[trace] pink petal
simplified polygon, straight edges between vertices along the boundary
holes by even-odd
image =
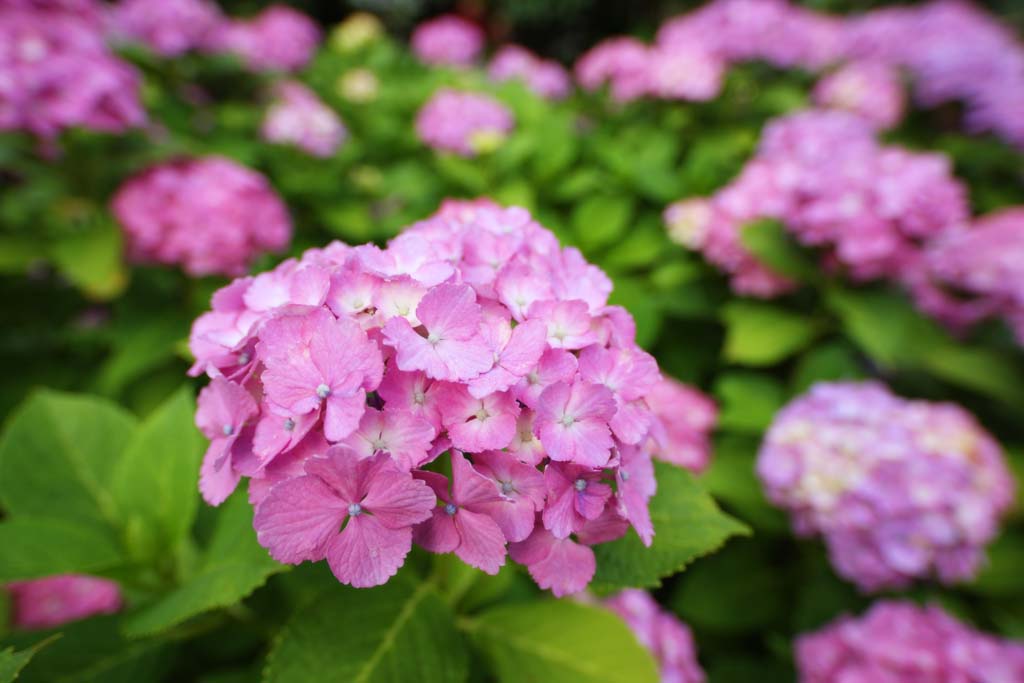
[[[475,335],[480,321],[480,307],[476,302],[476,296],[472,288],[466,285],[441,284],[429,291],[420,302],[416,310],[417,316],[430,334],[434,334],[445,340],[463,340]]]
[[[526,565],[530,574],[541,589],[550,589],[557,598],[584,590],[591,580],[596,570],[596,559],[592,550],[588,547],[580,545],[569,539],[557,539],[539,525],[527,540],[510,546],[509,551],[513,560]]]
[[[428,520],[437,505],[437,498],[433,491],[424,481],[413,478],[409,473],[401,471],[392,465],[381,467],[375,475],[361,504],[363,508],[371,512],[380,523],[389,528],[399,528],[413,525]]]
[[[498,524],[488,515],[474,512],[465,508],[460,508],[453,518],[460,537],[460,542],[454,553],[466,563],[489,574],[496,574],[505,561],[506,553],[506,540]]]
[[[327,560],[334,575],[340,582],[360,588],[382,585],[395,575],[404,562],[412,546],[412,530],[408,527],[393,529],[387,528],[375,517],[362,514],[350,518],[343,531],[332,539],[327,549]]]
[[[230,462],[224,460],[227,449],[224,439],[215,439],[210,445],[207,450],[200,470],[199,489],[205,501],[210,505],[217,506],[224,502],[236,488],[241,476],[233,468]]]
[[[518,376],[523,376],[537,364],[547,347],[547,333],[545,325],[538,321],[528,321],[516,326],[512,331],[511,337],[500,357],[500,365]]]
[[[640,443],[648,434],[653,423],[654,416],[642,399],[634,401],[625,402],[617,397],[619,407],[609,424],[616,437],[623,443],[633,445]]]
[[[505,539],[510,542],[521,541],[528,537],[534,528],[536,517],[536,507],[532,501],[524,497],[520,497],[516,499],[503,500],[491,503],[479,504],[474,508],[491,517],[499,526]]]
[[[572,486],[572,482],[566,482],[565,485],[549,486],[547,501],[542,514],[544,526],[557,538],[565,538],[575,531],[581,521],[575,509],[575,492]],[[550,464],[545,473],[545,479],[549,478],[547,472],[551,470]]]
[[[459,532],[456,527],[453,517],[446,512],[444,507],[440,506],[434,509],[430,519],[414,527],[414,540],[416,544],[431,552],[442,554],[452,552],[459,546],[460,540]]]
[[[316,560],[323,559],[328,542],[336,536],[347,514],[347,506],[330,487],[317,477],[303,476],[277,484],[257,509],[253,523],[259,543],[270,551],[271,556],[282,562],[295,564],[305,560]]]
[[[462,453],[453,452],[451,456],[452,472],[452,498],[454,503],[460,507],[468,507],[473,508],[476,504],[493,502],[502,499],[494,482],[476,471]]]
[[[361,418],[366,409],[366,397],[363,389],[358,389],[354,394],[346,396],[331,394],[325,402],[326,406],[324,418],[324,434],[328,440],[334,442],[339,441],[350,435],[358,426]]]
[[[197,403],[196,424],[208,439],[216,439],[238,433],[246,422],[257,413],[256,402],[245,388],[222,377],[215,377],[208,386],[200,391]]]

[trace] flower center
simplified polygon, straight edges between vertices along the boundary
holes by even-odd
[[[620,470],[620,477],[622,481],[622,482],[626,482],[629,480],[630,476],[629,472],[624,470]]]
[[[413,395],[413,401],[418,405],[424,405],[425,401],[425,393],[420,390],[414,390]]]
[[[241,352],[238,356],[238,365],[244,365],[248,364],[251,359],[250,355],[247,351],[245,352]]]
[[[331,393],[331,388],[327,384],[321,383],[316,389],[316,393],[317,397],[323,400],[329,397]]]
[[[574,424],[576,420],[575,420],[574,416],[566,414],[560,418],[559,423],[565,427],[570,427]]]
[[[503,495],[509,495],[515,492],[516,490],[513,483],[510,481],[500,481],[500,488]]]
[[[445,513],[451,516],[455,515],[458,509],[456,505],[452,503],[447,503],[444,508]]]
[[[362,514],[363,511],[361,505],[358,503],[353,503],[348,506],[348,514],[353,517],[356,517]]]
[[[291,418],[287,418],[284,422],[284,429],[287,431],[293,431],[296,425],[295,421]]]
[[[433,346],[436,346],[441,340],[440,336],[434,332],[430,332],[427,337],[427,342]]]
[[[574,487],[576,491],[581,492],[585,491],[588,486],[587,480],[583,478],[578,478],[574,483]]]
[[[222,428],[222,433],[226,436],[230,436],[234,433],[234,429],[233,425],[229,424],[225,424]]]

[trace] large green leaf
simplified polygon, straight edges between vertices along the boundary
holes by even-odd
[[[368,590],[338,586],[296,614],[280,633],[269,656],[263,677],[264,683],[304,683],[315,680],[355,683],[460,683],[466,680],[468,669],[464,644],[455,626],[454,615],[428,582],[417,583],[398,577],[379,587]]]
[[[80,572],[96,572],[121,564],[124,560],[121,550],[112,533],[92,526],[78,523],[73,519],[54,519],[27,517],[7,520],[0,524],[0,582],[41,577],[59,573]]]
[[[744,525],[722,512],[711,498],[686,470],[670,465],[656,462],[658,490],[650,505],[650,510],[656,533],[653,544],[648,548],[644,547],[638,536],[631,531],[624,537],[614,542],[596,546],[594,550],[597,557],[597,571],[591,586],[594,591],[603,592],[629,587],[659,587],[662,578],[678,572],[695,559],[719,549],[730,536],[750,533]]]
[[[605,609],[567,601],[544,600],[504,605],[488,610],[467,623],[467,629],[476,645],[485,653],[498,683],[656,683],[659,679],[655,663],[650,653],[640,645],[621,619]]]
[[[252,510],[243,491],[233,495],[219,511],[212,538],[193,574],[186,577],[180,586],[125,618],[124,630],[129,636],[136,637],[155,633],[167,629],[203,612],[216,608],[229,606],[241,600],[264,583],[269,576],[287,568],[272,559],[257,542],[252,526]]]
[[[51,643],[58,636],[54,636],[25,649],[16,652],[12,646],[0,651],[0,683],[12,683],[18,678],[20,673],[36,653]]]
[[[785,388],[773,376],[754,372],[730,372],[720,376],[714,385],[713,392],[720,404],[719,427],[732,430],[758,433],[767,427],[775,414],[785,401]]]
[[[50,391],[38,391],[12,417],[0,443],[0,501],[12,517],[29,517],[62,518],[80,525],[105,530],[119,527],[120,517],[116,500],[111,488],[112,474],[136,428],[135,418],[112,403],[98,398],[79,396]]]
[[[625,233],[633,214],[633,201],[627,197],[610,195],[595,195],[585,200],[577,206],[572,215],[572,224],[577,241],[585,249],[596,249],[617,242]]]
[[[738,364],[757,366],[774,364],[803,349],[814,340],[821,328],[815,320],[771,304],[742,300],[737,300],[728,304],[722,313],[727,329],[723,354],[726,360]]]
[[[193,423],[194,401],[189,387],[183,387],[175,393],[141,425],[129,442],[113,474],[113,490],[125,525],[132,530],[133,548],[145,557],[173,552],[186,536],[194,520],[198,502],[197,479],[203,440]]]
[[[121,232],[110,218],[96,218],[88,228],[79,233],[66,237],[53,246],[52,255],[54,262],[64,275],[90,297],[105,300],[115,297],[123,291],[127,283],[128,277],[123,265]]]

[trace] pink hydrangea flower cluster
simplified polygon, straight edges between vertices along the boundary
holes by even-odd
[[[514,117],[510,110],[497,100],[485,94],[441,89],[421,108],[417,115],[415,126],[418,137],[427,145],[440,151],[450,152],[468,157],[472,157],[501,143],[514,127],[515,123]]]
[[[712,452],[710,434],[717,422],[718,414],[717,406],[711,398],[696,388],[682,383],[664,375],[651,389],[646,396],[646,402],[657,418],[652,425],[654,457],[697,473],[703,472],[710,463]]]
[[[966,411],[956,405],[902,399],[877,382],[820,383],[777,413],[758,454],[757,473],[771,502],[789,510],[798,535],[822,534],[837,572],[866,591],[903,587],[934,573],[944,584],[972,578],[984,559],[984,546],[997,534],[1000,519],[1012,503],[1014,483],[997,442]]]
[[[40,629],[56,627],[69,622],[101,614],[117,613],[122,608],[122,599],[118,584],[109,580],[89,576],[68,574],[6,584],[5,588],[11,599],[11,623],[14,627],[24,629]]]
[[[484,46],[485,38],[483,30],[475,23],[453,14],[447,14],[425,21],[417,26],[411,37],[411,48],[416,57],[425,64],[434,65],[463,66],[471,65],[480,54]]]
[[[758,153],[731,182],[708,200],[686,200],[668,207],[664,215],[670,236],[686,246],[702,252],[705,258],[730,275],[736,292],[770,298],[791,289],[792,284],[763,265],[741,244],[742,226],[761,219],[778,220],[801,244],[824,251],[825,264],[857,281],[885,278],[902,281],[908,268],[916,266],[929,241],[962,226],[970,217],[965,187],[952,176],[950,160],[942,154],[920,153],[876,143],[871,127],[859,116],[836,110],[808,110],[777,119],[765,128]]]
[[[110,8],[108,16],[109,30],[115,40],[126,40],[142,43],[160,55],[172,57],[194,50],[209,48],[213,37],[220,28],[225,19],[216,3],[209,0],[163,0],[156,2],[149,0],[122,0]]]
[[[842,617],[817,632],[801,636],[796,643],[796,660],[801,683],[1008,683],[1024,680],[1024,644],[999,638],[976,630],[952,617],[938,606],[922,607],[909,602],[883,601],[874,604],[861,618]]]
[[[1019,146],[1024,144],[1024,120],[1019,113],[1024,110],[1024,48],[1013,30],[970,3],[953,0],[938,0],[918,6],[880,9],[849,20],[844,29],[844,52],[851,56],[882,60],[905,67],[912,76],[916,99],[927,107],[949,100],[963,100],[967,106],[967,122],[974,130],[990,130]]]
[[[213,156],[204,158],[163,163],[139,173],[126,181],[113,198],[111,207],[125,234],[128,257],[133,262],[179,265],[192,276],[221,275],[236,276],[243,273],[254,258],[262,253],[283,250],[290,242],[292,227],[286,207],[264,176],[225,158]]]
[[[555,237],[524,210],[480,202],[446,202],[437,214],[410,227],[387,246],[331,244],[255,277],[241,278],[213,295],[212,310],[195,321],[190,340],[196,374],[206,372],[213,380],[200,394],[197,423],[211,442],[202,467],[200,487],[206,501],[217,505],[247,476],[258,540],[282,563],[326,560],[339,581],[359,587],[382,584],[401,567],[413,543],[435,553],[454,553],[465,562],[493,575],[509,557],[526,566],[539,585],[559,595],[582,591],[596,570],[592,545],[619,538],[631,524],[646,544],[654,537],[647,504],[655,489],[651,439],[656,416],[645,399],[661,377],[655,360],[635,345],[633,319],[623,308],[607,305],[612,282],[574,248],[560,248]]]
[[[314,21],[304,14],[287,6],[275,4],[267,7],[254,17],[247,19],[233,19],[222,23],[211,39],[214,50],[236,54],[253,71],[277,71],[294,72],[306,65],[314,55],[321,38],[320,30]]]
[[[696,644],[689,627],[659,605],[645,590],[627,589],[606,600],[603,604],[621,617],[637,637],[638,641],[652,653],[658,663],[661,683],[705,683],[705,675],[697,660]]]
[[[133,67],[113,55],[105,45],[98,6],[94,3],[0,2],[0,130],[24,130],[44,138],[54,137],[66,128],[79,127],[108,132],[120,132],[143,124],[147,118],[139,100],[139,75]]]
[[[347,137],[347,131],[337,114],[312,91],[297,81],[285,81],[275,86],[275,98],[266,112],[262,125],[262,136],[267,141],[294,145],[312,155],[325,158],[332,156]]]
[[[568,73],[562,65],[555,61],[541,58],[521,46],[515,45],[504,45],[493,57],[488,68],[490,80],[498,82],[514,79],[521,79],[530,90],[542,97],[549,99],[563,99],[571,92],[571,81]]]
[[[920,267],[907,272],[907,281],[919,307],[959,332],[987,317],[1000,315],[1013,327],[1020,342],[1024,345],[1024,207],[1010,207],[976,219],[970,228],[953,231],[932,243],[921,260]]]
[[[902,119],[906,104],[904,91],[899,71],[889,63],[865,60],[848,63],[818,81],[813,92],[813,101],[820,107],[846,110],[858,115],[879,129],[883,130],[894,126]]]

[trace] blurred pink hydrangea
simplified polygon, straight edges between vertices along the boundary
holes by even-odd
[[[557,62],[540,58],[528,50],[518,45],[505,45],[493,57],[488,68],[488,73],[491,80],[498,82],[514,79],[521,79],[531,91],[542,97],[550,99],[563,99],[571,92],[571,82],[568,72]]]
[[[314,55],[321,38],[320,30],[315,22],[304,14],[284,5],[275,4],[267,7],[254,17],[247,19],[232,19],[223,23],[211,40],[213,49],[238,55],[251,70],[258,71],[277,71],[294,72],[305,66]]]
[[[714,428],[718,417],[717,407],[711,398],[697,389],[666,376],[656,383],[647,396],[646,401],[655,416],[652,432],[654,458],[680,466],[699,474],[710,464],[711,452],[710,434]]]
[[[821,79],[815,87],[813,97],[815,104],[821,107],[847,110],[863,118],[882,130],[893,127],[902,119],[905,107],[905,95],[899,73],[893,66],[878,61],[856,61],[847,64]]]
[[[109,30],[115,39],[134,41],[144,44],[156,53],[166,56],[176,56],[190,51],[209,47],[211,40],[225,19],[216,3],[209,0],[161,0],[157,2],[150,0],[122,0],[110,7],[108,16]]]
[[[66,128],[79,127],[108,132],[120,132],[143,124],[147,118],[139,100],[139,75],[133,67],[114,56],[106,47],[98,11],[94,3],[18,3],[2,2],[0,6],[0,130],[21,129],[45,138],[54,137]]]
[[[820,383],[777,413],[758,454],[757,471],[770,501],[789,510],[798,535],[823,535],[835,571],[867,591],[906,587],[913,581],[935,575],[946,584],[973,578],[984,559],[984,546],[997,535],[1000,519],[1013,501],[1014,483],[997,442],[965,410],[954,404],[907,400],[894,395],[883,385],[875,382]]]
[[[442,89],[435,93],[417,114],[415,125],[417,134],[421,141],[435,149],[470,157],[499,145],[512,130],[515,124],[513,114],[499,101],[485,94]]]
[[[192,374],[207,373],[213,380],[200,394],[196,423],[211,442],[201,470],[200,489],[207,502],[219,505],[247,476],[258,539],[280,562],[327,561],[340,582],[364,587],[383,583],[400,568],[413,543],[435,553],[454,553],[466,563],[495,574],[508,556],[525,566],[539,585],[559,596],[584,590],[596,570],[592,545],[616,539],[631,525],[647,545],[655,533],[646,507],[656,488],[650,443],[657,417],[645,401],[661,378],[655,360],[636,345],[634,320],[623,308],[607,305],[612,282],[574,248],[560,248],[554,235],[534,221],[527,211],[480,201],[445,202],[435,215],[410,227],[383,248],[370,244],[353,247],[337,242],[286,261],[270,272],[237,280],[214,295],[211,310],[195,320],[189,345],[196,359]],[[443,455],[451,476],[428,466]]]
[[[426,64],[435,65],[466,66],[472,64],[480,54],[484,46],[485,38],[483,30],[476,24],[456,15],[446,14],[426,21],[417,26],[411,37],[411,47],[416,57]]]
[[[795,651],[800,683],[1009,683],[1024,680],[1024,644],[999,638],[976,630],[953,618],[938,606],[922,607],[909,602],[882,601],[876,603],[860,618],[844,616],[816,632],[802,636],[796,641]]]
[[[638,641],[653,654],[659,668],[661,683],[705,683],[705,675],[697,660],[696,644],[688,626],[658,604],[645,590],[627,589],[605,600],[603,604],[621,617],[637,637]]]
[[[221,275],[235,276],[244,273],[251,261],[262,253],[280,251],[288,245],[292,230],[287,208],[263,176],[227,158],[215,157],[169,162],[148,169],[127,180],[113,198],[111,208],[124,231],[128,256],[132,262],[179,265],[192,276]]]
[[[1010,207],[976,219],[970,227],[947,234],[930,245],[917,268],[907,270],[907,280],[919,307],[957,331],[962,331],[984,318],[991,316],[1003,316],[1014,329],[1020,342],[1024,344],[1024,263],[1024,207]]]
[[[10,596],[12,609],[11,622],[14,627],[24,629],[42,629],[55,627],[77,620],[100,614],[111,614],[119,611],[123,604],[118,584],[109,580],[88,576],[67,574],[10,583],[5,587]]]
[[[331,157],[347,137],[347,130],[336,113],[318,98],[314,92],[297,81],[287,81],[276,85],[274,99],[264,117],[261,130],[263,138],[269,142],[292,144],[315,157]]]

